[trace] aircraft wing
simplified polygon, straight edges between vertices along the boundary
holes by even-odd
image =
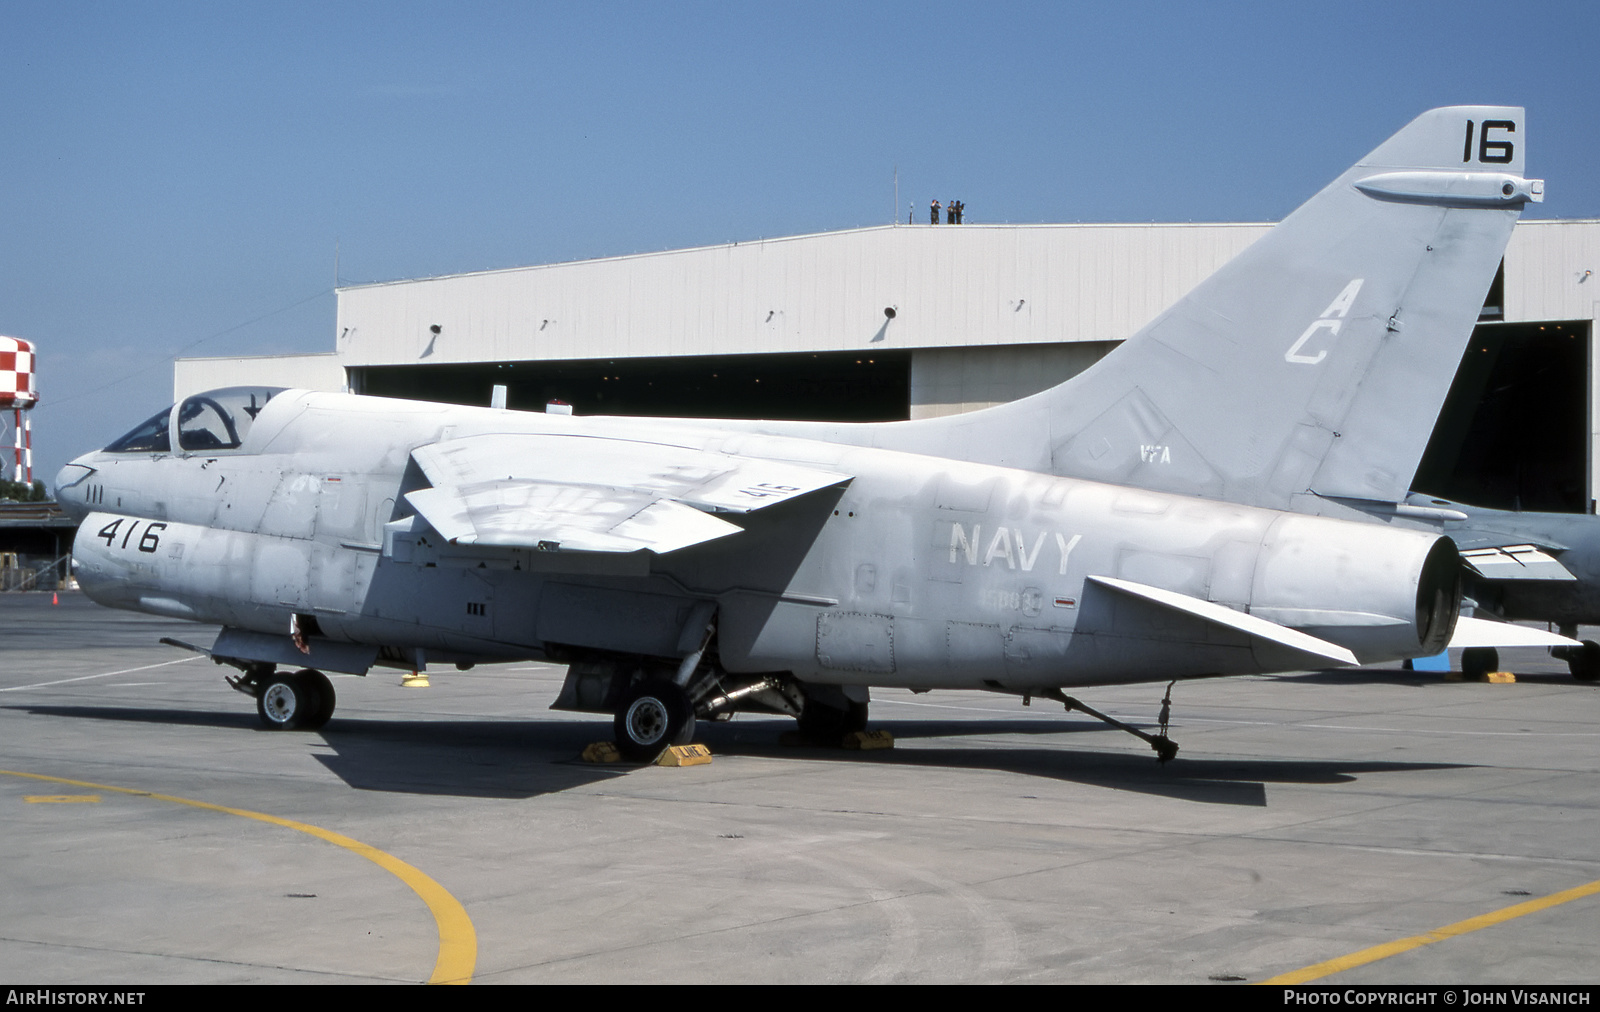
[[[599,552],[650,551],[661,554],[740,532],[740,527],[710,514],[751,512],[851,480],[850,475],[784,462],[708,452],[682,446],[594,436],[555,434],[494,434],[442,441],[416,448],[411,455],[434,486],[405,495],[417,512],[451,542],[467,544]]]

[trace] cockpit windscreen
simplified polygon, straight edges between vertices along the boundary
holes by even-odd
[[[171,448],[168,424],[172,408],[170,407],[149,419],[106,447],[106,452],[139,452],[162,453],[170,452]]]

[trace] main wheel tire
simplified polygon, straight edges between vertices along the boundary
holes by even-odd
[[[327,724],[334,712],[337,698],[333,685],[326,675],[314,669],[305,669],[296,673],[294,677],[302,682],[309,696],[315,700],[315,706],[308,711],[304,720],[297,726],[311,730],[319,729]]]
[[[624,757],[639,762],[652,762],[666,747],[691,743],[697,720],[692,706],[684,689],[671,682],[652,679],[636,684],[626,692],[615,714],[614,723],[615,743]]]
[[[316,686],[298,674],[275,673],[263,680],[257,699],[258,714],[264,726],[271,730],[298,730],[315,714],[320,702],[316,695]]]
[[[1600,680],[1600,643],[1593,641],[1583,641],[1582,646],[1572,651],[1568,658],[1569,669],[1573,677],[1581,681],[1593,681]]]
[[[868,717],[868,703],[849,701],[847,709],[840,709],[808,699],[798,720],[798,729],[803,738],[819,743],[837,745],[844,736],[855,731],[865,730]]]
[[[1498,654],[1496,649],[1492,647],[1465,648],[1462,655],[1461,669],[1464,676],[1469,680],[1482,681],[1487,679],[1488,674],[1499,669]]]

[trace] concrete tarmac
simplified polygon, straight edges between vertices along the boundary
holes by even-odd
[[[1578,683],[1539,650],[1504,651],[1517,684],[1449,683],[1439,675],[1375,669],[1187,682],[1175,687],[1171,734],[1183,751],[1163,767],[1141,741],[1051,703],[971,693],[875,692],[871,724],[896,736],[893,751],[857,753],[781,746],[792,720],[744,717],[700,727],[714,763],[682,769],[588,765],[575,758],[588,742],[610,739],[610,719],[550,712],[562,670],[535,664],[433,671],[431,689],[402,689],[397,671],[335,678],[339,711],[322,732],[269,732],[211,662],[156,643],[165,634],[208,645],[214,630],[98,608],[77,594],[0,594],[0,984],[420,982],[441,957],[438,906],[366,855],[304,830],[239,815],[258,812],[356,840],[431,877],[471,921],[451,942],[475,982],[1255,982],[1600,880],[1600,685]],[[1592,895],[1334,973],[1324,983],[1593,983],[1600,897]],[[1130,723],[1153,724],[1164,684],[1084,689],[1084,701]]]

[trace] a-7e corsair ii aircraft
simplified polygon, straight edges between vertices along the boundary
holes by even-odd
[[[1440,651],[1456,627],[1461,563],[1449,538],[951,458],[942,452],[983,438],[1035,460],[1051,458],[1051,424],[1021,424],[1003,408],[947,420],[854,427],[554,415],[262,388],[232,388],[191,397],[61,471],[57,498],[83,521],[74,549],[77,579],[100,603],[224,625],[209,653],[245,672],[234,684],[253,695],[268,727],[318,727],[332,714],[334,691],[320,671],[364,673],[372,667],[548,658],[570,665],[557,707],[613,713],[618,746],[638,760],[691,736],[696,720],[744,710],[793,714],[812,736],[830,737],[865,724],[869,686],[982,689],[1077,703],[1062,691],[1077,686],[1275,671],[1405,658]],[[1270,262],[1242,298],[1282,299]],[[1451,185],[1426,171],[1385,185]],[[1170,757],[1170,741],[1129,728]]]

